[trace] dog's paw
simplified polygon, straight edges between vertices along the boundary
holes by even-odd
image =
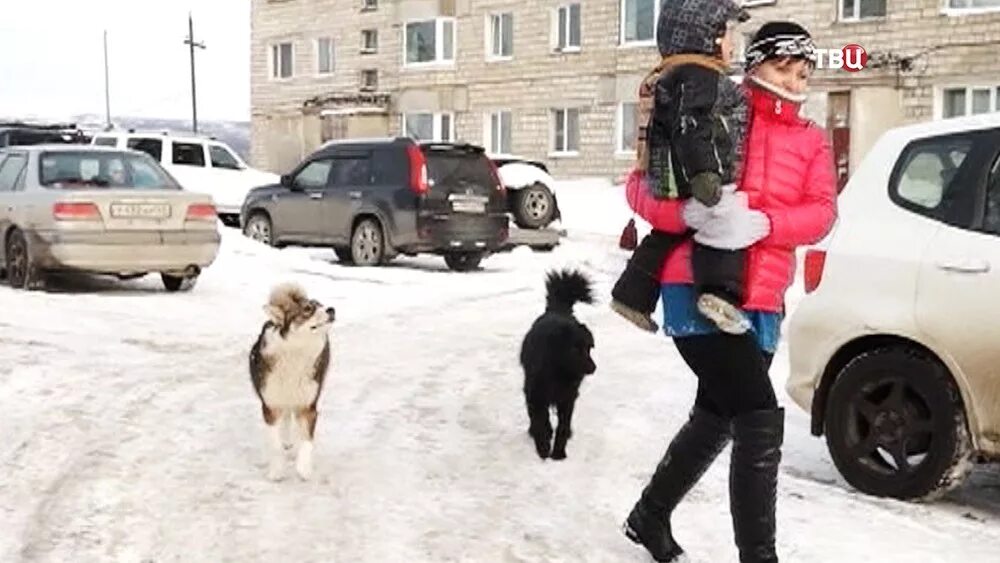
[[[536,452],[540,459],[544,460],[550,457],[550,450],[548,445],[536,444]]]
[[[295,467],[297,472],[301,479],[308,480],[312,477],[313,469],[312,443],[307,441],[301,444],[297,455]]]
[[[285,474],[284,467],[276,464],[272,464],[268,469],[267,473],[267,477],[270,481],[275,482],[280,482],[285,478]]]
[[[562,460],[566,459],[567,455],[565,450],[553,450],[551,454],[551,459],[556,460]]]

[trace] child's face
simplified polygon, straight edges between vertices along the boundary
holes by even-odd
[[[794,94],[805,94],[808,88],[808,81],[812,71],[812,65],[807,61],[803,59],[783,58],[785,59],[770,59],[757,66],[753,72],[757,77],[773,85],[778,86]]]
[[[720,58],[725,64],[730,65],[732,62],[733,53],[734,49],[733,30],[732,26],[727,26],[726,32],[718,40],[720,48]]]

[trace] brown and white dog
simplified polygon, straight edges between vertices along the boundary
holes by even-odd
[[[274,287],[264,308],[268,318],[250,352],[249,367],[252,383],[261,402],[269,461],[268,478],[279,481],[284,477],[285,465],[284,439],[291,437],[291,442],[298,446],[295,466],[300,478],[307,480],[312,476],[313,439],[317,418],[317,407],[330,361],[329,329],[335,318],[335,310],[309,298],[301,287],[291,282]]]

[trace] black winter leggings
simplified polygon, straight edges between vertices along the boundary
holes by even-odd
[[[749,332],[742,335],[714,334],[674,338],[675,344],[684,360],[697,377],[699,381],[695,405],[715,415],[730,418],[752,411],[777,409],[777,400],[768,372],[773,356],[760,348],[753,334]]]

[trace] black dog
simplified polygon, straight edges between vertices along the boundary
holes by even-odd
[[[579,272],[566,270],[561,272],[549,272],[547,279],[547,304],[545,312],[536,320],[522,342],[520,361],[525,373],[524,390],[530,424],[529,432],[535,443],[536,450],[540,458],[565,459],[567,442],[571,435],[571,420],[580,385],[584,377],[596,372],[596,366],[590,355],[595,344],[593,336],[588,328],[573,316],[573,307],[577,302],[594,303],[589,279]],[[554,443],[550,445],[553,433],[549,415],[551,405],[557,408],[558,420]]]

